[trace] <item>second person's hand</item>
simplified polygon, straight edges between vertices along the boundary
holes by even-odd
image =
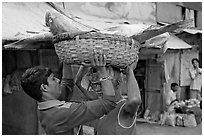
[[[100,78],[107,77],[108,73],[107,75],[106,66],[106,58],[105,54],[102,53],[102,51],[98,52],[96,52],[94,51],[91,61],[92,68],[93,66],[97,71],[99,75]]]
[[[91,61],[91,66],[97,69],[97,70],[100,69],[104,68],[106,65],[106,56],[101,52],[103,51],[98,52],[94,51]]]
[[[126,69],[122,71],[124,75],[125,74],[128,74],[129,71],[134,71],[134,70],[137,66],[138,61],[139,57],[137,56],[135,61],[129,65]]]
[[[138,60],[138,56],[137,56],[135,61],[131,64],[130,63],[129,69],[134,70],[137,66]]]

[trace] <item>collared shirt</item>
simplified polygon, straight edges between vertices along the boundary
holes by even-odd
[[[70,106],[71,104],[71,102],[69,103],[70,105],[68,106],[67,107],[66,102],[65,101],[53,100],[47,100],[49,101],[42,102],[38,102],[38,110],[43,110],[48,109],[54,107],[66,106],[68,109]]]
[[[39,108],[39,116],[41,124],[47,134],[74,134],[74,127],[76,127],[82,124],[99,118],[113,109],[116,105],[114,101],[115,97],[111,97],[105,96],[102,98],[97,100],[79,103],[71,102],[67,102],[55,100],[48,101],[39,103],[38,110]]]
[[[47,134],[53,135],[56,134],[60,134],[64,135],[66,134],[73,135],[74,133],[74,128],[82,124],[99,118],[113,109],[114,109],[116,105],[115,101],[115,97],[107,96],[103,96],[102,98],[97,100],[79,103],[73,102],[68,102],[56,100],[51,100],[43,102],[38,102],[39,117],[41,124]]]
[[[172,101],[174,101],[176,98],[176,92],[172,92],[174,91],[172,90],[171,89],[167,95],[166,100],[166,105],[170,105]]]
[[[61,92],[60,100],[62,101],[66,101],[70,100],[71,96],[72,96],[74,84],[73,79],[62,78],[62,80],[60,84]]]

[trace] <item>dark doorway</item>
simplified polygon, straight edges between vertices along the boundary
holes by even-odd
[[[141,95],[142,103],[140,106],[139,110],[138,111],[138,117],[143,117],[143,116],[145,109],[145,86],[146,70],[146,60],[139,60],[136,68],[134,71],[134,74],[137,80],[140,90]]]

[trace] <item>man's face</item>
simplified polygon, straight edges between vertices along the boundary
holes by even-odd
[[[58,99],[61,94],[60,85],[60,80],[54,76],[53,72],[48,78],[47,80],[48,82],[47,88],[47,92],[52,95],[55,99]]]
[[[120,90],[118,89],[122,80],[122,78],[120,72],[113,70],[112,67],[108,67],[106,68],[107,74],[107,76],[110,76],[110,78],[113,84],[115,90]],[[91,74],[87,76],[89,76],[89,80],[93,83],[96,83],[92,85],[92,88],[96,90],[97,91],[101,91],[101,85],[102,84],[97,84],[97,82],[101,83],[99,81],[99,76],[97,72],[93,73],[94,72],[90,73]]]
[[[177,86],[173,87],[172,86],[172,90],[175,92],[177,92],[179,87]]]

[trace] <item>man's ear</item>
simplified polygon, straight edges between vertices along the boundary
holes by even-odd
[[[40,89],[45,92],[47,91],[47,88],[45,84],[41,84]]]

